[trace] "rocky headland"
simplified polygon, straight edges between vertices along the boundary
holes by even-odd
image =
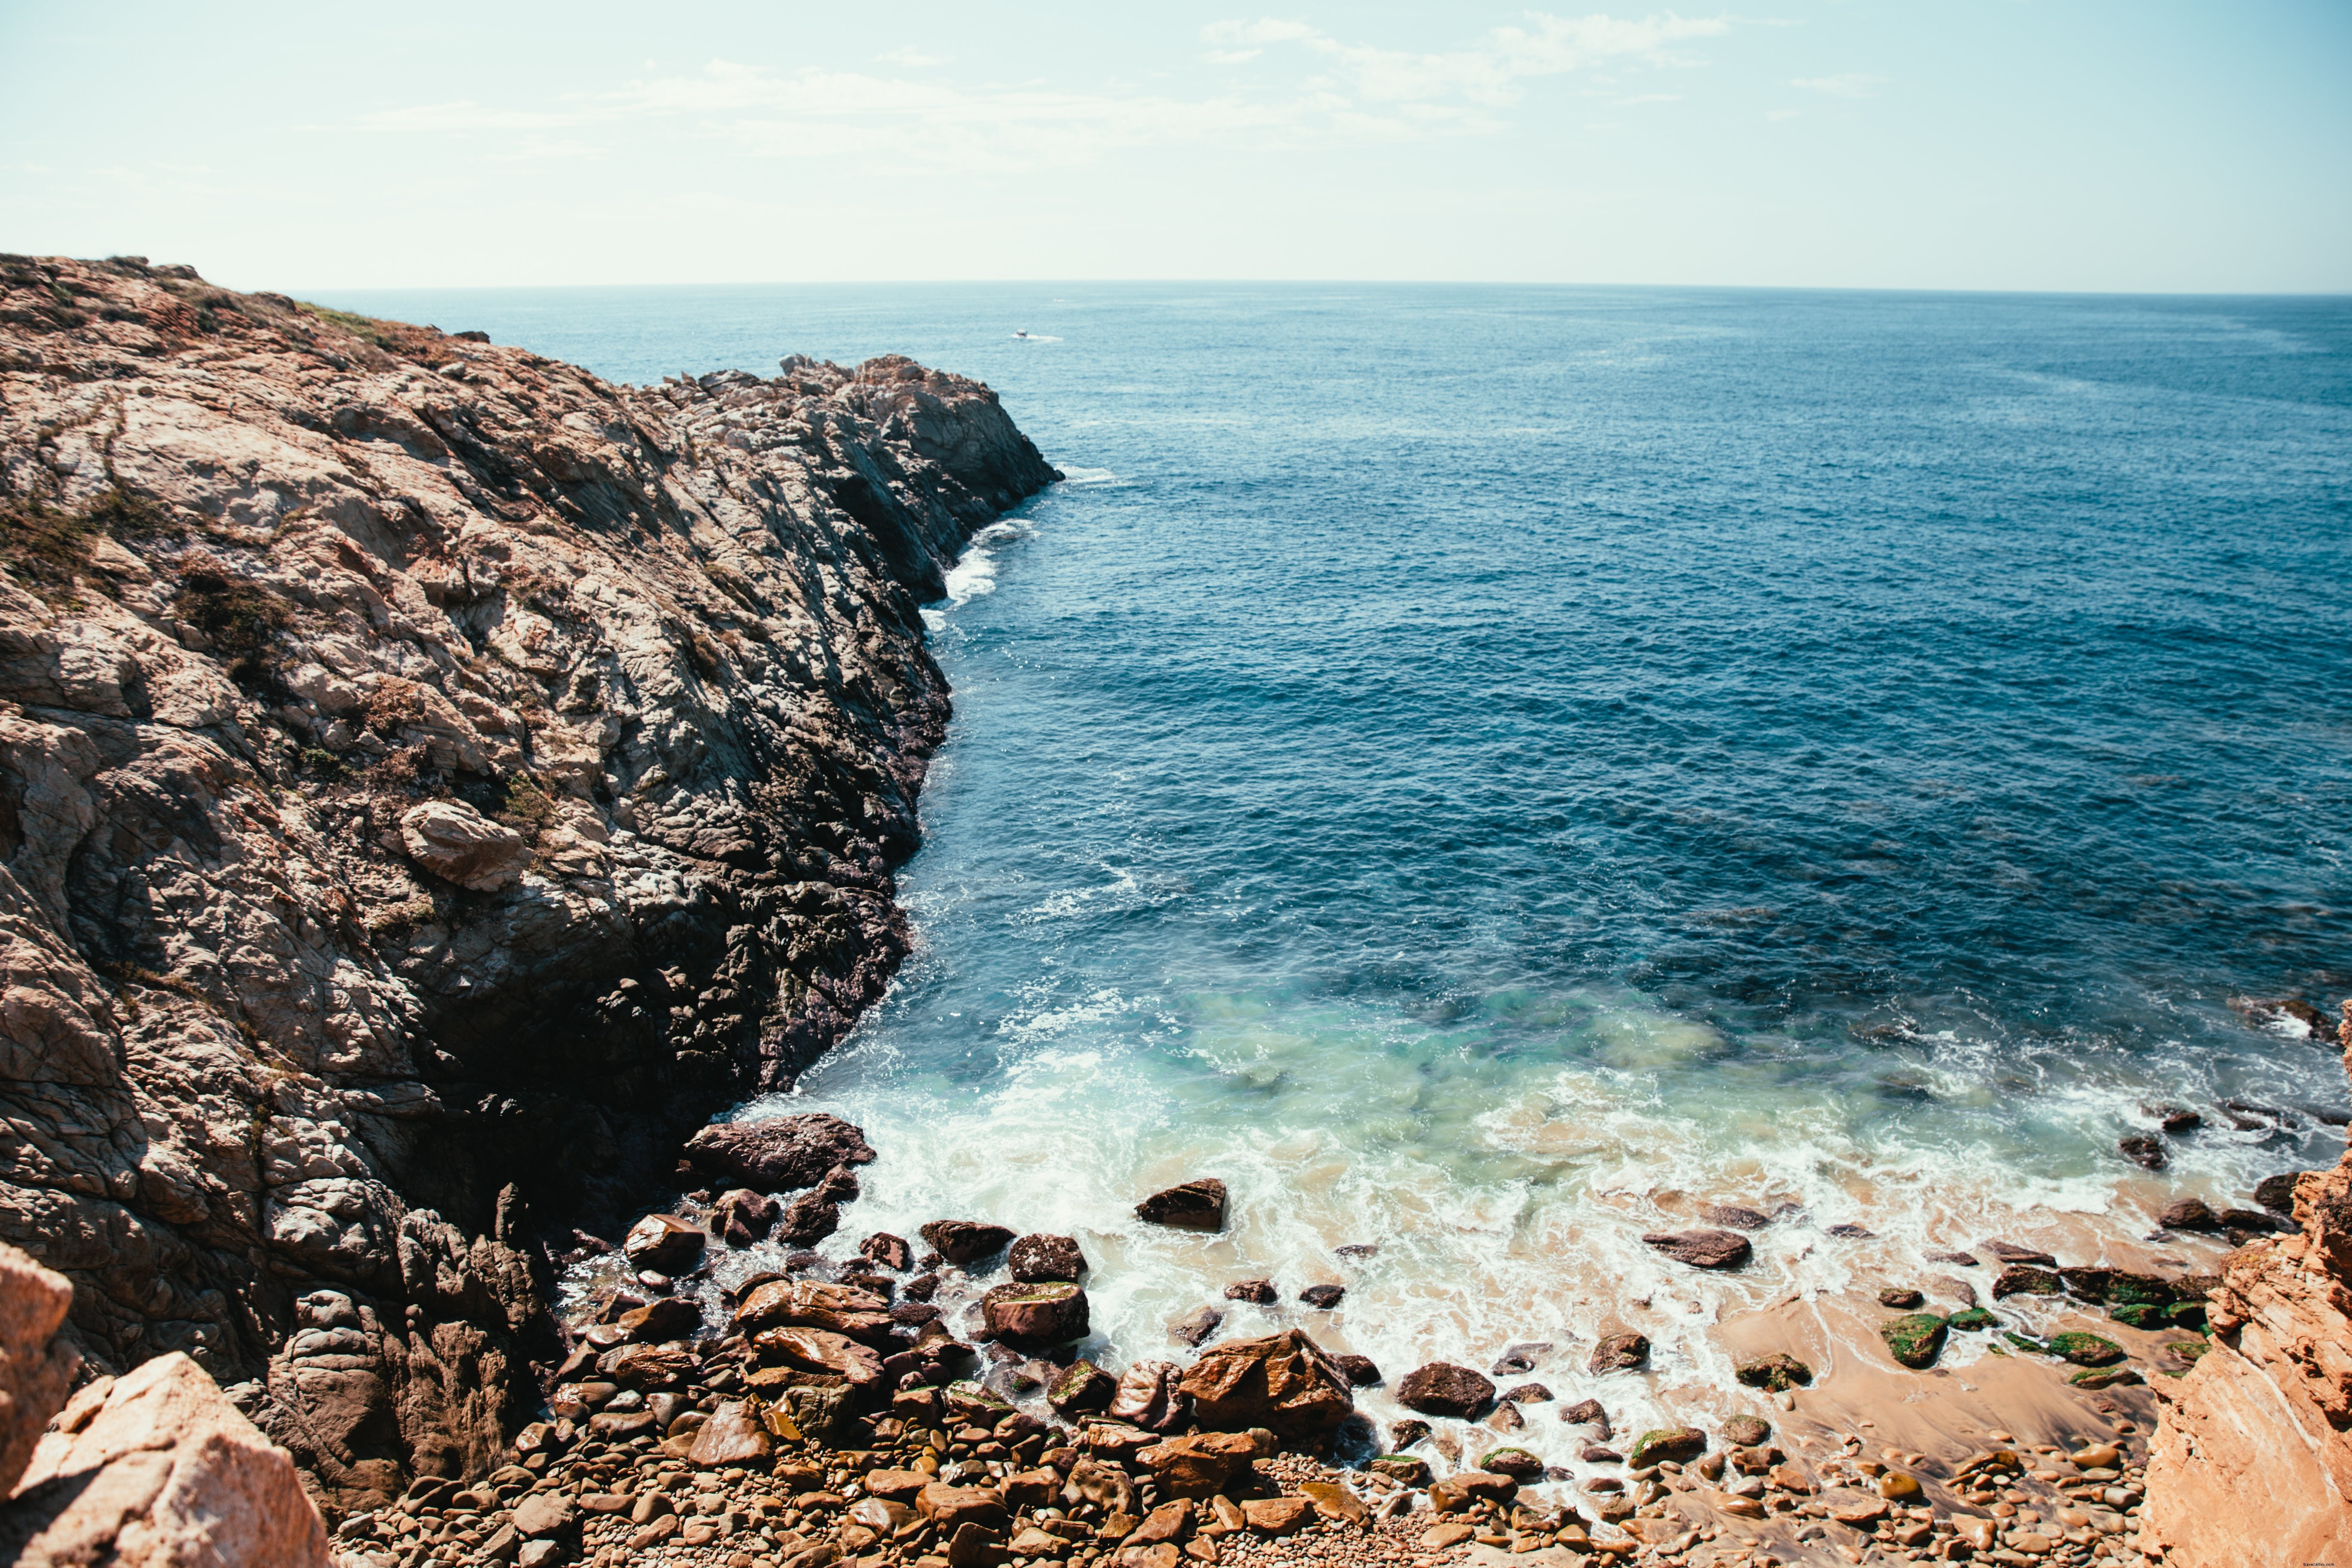
[[[973,531],[1057,477],[984,386],[892,357],[849,368],[791,358],[773,379],[731,372],[629,389],[514,347],[211,287],[185,267],[9,257],[0,260],[0,1234],[72,1282],[67,1335],[93,1373],[116,1375],[179,1352],[218,1379],[337,1510],[382,1505],[420,1477],[488,1474],[541,1395],[532,1363],[562,1357],[544,1310],[551,1268],[627,1225],[692,1130],[733,1099],[787,1084],[877,997],[908,945],[891,870],[916,845],[915,796],[950,709],[917,609]]]

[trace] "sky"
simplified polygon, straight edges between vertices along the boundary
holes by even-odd
[[[326,5],[0,3],[0,250],[191,262],[215,281],[252,289],[1034,279],[1369,279],[2171,292],[2352,292],[2352,4],[2347,1],[1755,0],[1769,11],[1546,11],[1503,5],[1359,3],[1268,12],[1223,5],[722,3]]]

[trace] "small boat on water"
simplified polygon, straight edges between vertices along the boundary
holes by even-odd
[[[1013,336],[1017,339],[1028,339],[1031,335],[1024,330],[1016,330]]]

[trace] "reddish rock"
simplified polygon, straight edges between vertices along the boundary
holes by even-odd
[[[710,1229],[731,1247],[747,1247],[764,1238],[775,1226],[782,1207],[772,1196],[739,1187],[723,1194],[713,1207]]]
[[[1027,1283],[1081,1280],[1088,1267],[1076,1239],[1064,1236],[1034,1234],[1022,1236],[1012,1244],[1007,1258],[1013,1280]]]
[[[2159,1216],[2158,1225],[2165,1229],[2194,1232],[2220,1230],[2222,1226],[2220,1219],[2203,1200],[2191,1196],[2179,1199],[2168,1205]]]
[[[1272,1335],[1228,1342],[1209,1348],[1181,1377],[1180,1390],[1190,1399],[1194,1418],[1205,1429],[1236,1432],[1262,1426],[1287,1439],[1320,1436],[1335,1428],[1354,1408],[1349,1379],[1330,1357],[1297,1329]]]
[[[2004,1268],[1990,1288],[1990,1294],[1997,1300],[2014,1294],[2058,1295],[2063,1293],[2063,1282],[2055,1271],[2020,1264],[2011,1264]]]
[[[1335,1283],[1324,1283],[1307,1287],[1298,1295],[1300,1302],[1311,1308],[1328,1310],[1336,1308],[1344,1297],[1344,1287]]]
[[[1597,1375],[1613,1372],[1640,1370],[1647,1366],[1651,1346],[1645,1336],[1633,1331],[1602,1336],[1591,1355],[1588,1364],[1588,1373]]]
[[[1171,1321],[1168,1325],[1171,1340],[1195,1349],[1212,1337],[1223,1321],[1223,1313],[1213,1307],[1203,1306],[1191,1313]]]
[[[1065,1415],[1105,1409],[1118,1388],[1117,1381],[1088,1361],[1076,1360],[1048,1384],[1047,1401],[1053,1409]]]
[[[1223,1181],[1214,1178],[1200,1178],[1154,1194],[1137,1205],[1135,1214],[1145,1222],[1182,1229],[1213,1232],[1223,1229],[1228,1193]]]
[[[867,1237],[859,1244],[860,1255],[881,1267],[898,1271],[904,1271],[912,1266],[913,1258],[910,1245],[903,1238],[888,1233],[876,1233]]]
[[[64,1404],[80,1363],[79,1352],[57,1337],[73,1301],[71,1283],[14,1247],[0,1243],[0,1500],[7,1498],[30,1460],[47,1422]]]
[[[853,1388],[877,1384],[885,1379],[880,1358],[875,1351],[842,1334],[813,1328],[780,1327],[762,1331],[753,1336],[751,1345],[761,1355],[804,1370],[830,1373],[843,1376]]]
[[[1269,1305],[1278,1300],[1278,1294],[1272,1279],[1255,1279],[1239,1281],[1227,1285],[1223,1292],[1226,1299],[1261,1305]]]
[[[701,1325],[701,1309],[689,1299],[665,1297],[623,1313],[615,1324],[628,1340],[655,1343],[686,1337]]]
[[[941,1220],[922,1225],[919,1234],[939,1255],[944,1262],[961,1267],[1003,1250],[1013,1238],[1013,1233],[1004,1226],[972,1221]]]
[[[1669,1257],[1696,1268],[1714,1269],[1735,1268],[1748,1261],[1753,1249],[1746,1237],[1730,1231],[1718,1229],[1696,1229],[1675,1233],[1649,1233],[1643,1236],[1643,1242]]]
[[[1166,1432],[1184,1425],[1190,1400],[1180,1386],[1181,1372],[1173,1363],[1159,1361],[1135,1363],[1120,1379],[1106,1412],[1108,1418],[1150,1432]]]
[[[1177,1498],[1204,1498],[1224,1491],[1235,1475],[1244,1471],[1257,1454],[1256,1442],[1244,1433],[1204,1432],[1173,1438],[1139,1450],[1135,1458],[1158,1477],[1165,1491]]]
[[[744,1402],[724,1402],[697,1431],[688,1458],[696,1468],[716,1470],[732,1466],[764,1467],[772,1450],[772,1442],[764,1422]]]
[[[1744,1230],[1760,1230],[1770,1223],[1769,1217],[1758,1210],[1743,1206],[1709,1205],[1702,1207],[1700,1215],[1709,1225]]]
[[[1469,1368],[1452,1363],[1432,1363],[1414,1370],[1397,1385],[1396,1396],[1400,1404],[1423,1414],[1454,1418],[1471,1418],[1485,1410],[1495,1399],[1496,1386],[1490,1380]]]
[[[1037,1351],[1081,1338],[1089,1331],[1089,1313],[1087,1294],[1078,1285],[1065,1280],[1036,1283],[1012,1282],[991,1289],[981,1300],[987,1333],[997,1340],[1018,1350]]]
[[[967,1524],[975,1525],[985,1531],[1002,1531],[1009,1518],[1003,1500],[991,1488],[952,1486],[933,1482],[916,1494],[915,1508],[919,1515],[945,1533],[951,1533]]]
[[[2055,1268],[2057,1259],[2049,1253],[2006,1241],[1995,1239],[1982,1243],[1977,1251],[1990,1255],[1999,1263]]]
[[[623,1251],[635,1267],[672,1277],[690,1271],[701,1258],[707,1239],[705,1231],[682,1218],[668,1215],[648,1215],[633,1226],[624,1239]]]
[[[869,1163],[877,1156],[857,1127],[828,1113],[814,1112],[706,1126],[689,1140],[683,1153],[686,1161],[702,1173],[739,1185],[771,1194],[816,1186],[835,1168]]]
[[[868,1342],[886,1342],[896,1321],[885,1298],[852,1286],[811,1279],[782,1279],[761,1284],[744,1297],[733,1314],[732,1326],[740,1331],[779,1326],[795,1326],[820,1329]]]
[[[1347,1378],[1352,1387],[1378,1385],[1381,1381],[1381,1374],[1379,1368],[1370,1357],[1356,1353],[1343,1353],[1332,1355],[1332,1362]]]
[[[2119,1138],[2116,1147],[2126,1158],[2146,1169],[2154,1170],[2163,1169],[2168,1163],[2168,1155],[2162,1140],[2157,1136],[2142,1133],[2131,1133]]]

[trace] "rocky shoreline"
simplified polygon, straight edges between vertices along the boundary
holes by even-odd
[[[787,1084],[878,995],[908,944],[891,870],[917,844],[914,798],[950,710],[918,609],[973,531],[1057,477],[984,386],[890,357],[849,369],[793,357],[769,380],[734,371],[628,389],[517,348],[212,287],[184,266],[0,257],[0,1234],[73,1282],[68,1335],[99,1373],[184,1352],[295,1457],[331,1510],[380,1507],[421,1476],[482,1476],[497,1466],[561,1353],[544,1309],[554,1269],[630,1222],[690,1131],[743,1095]]]

